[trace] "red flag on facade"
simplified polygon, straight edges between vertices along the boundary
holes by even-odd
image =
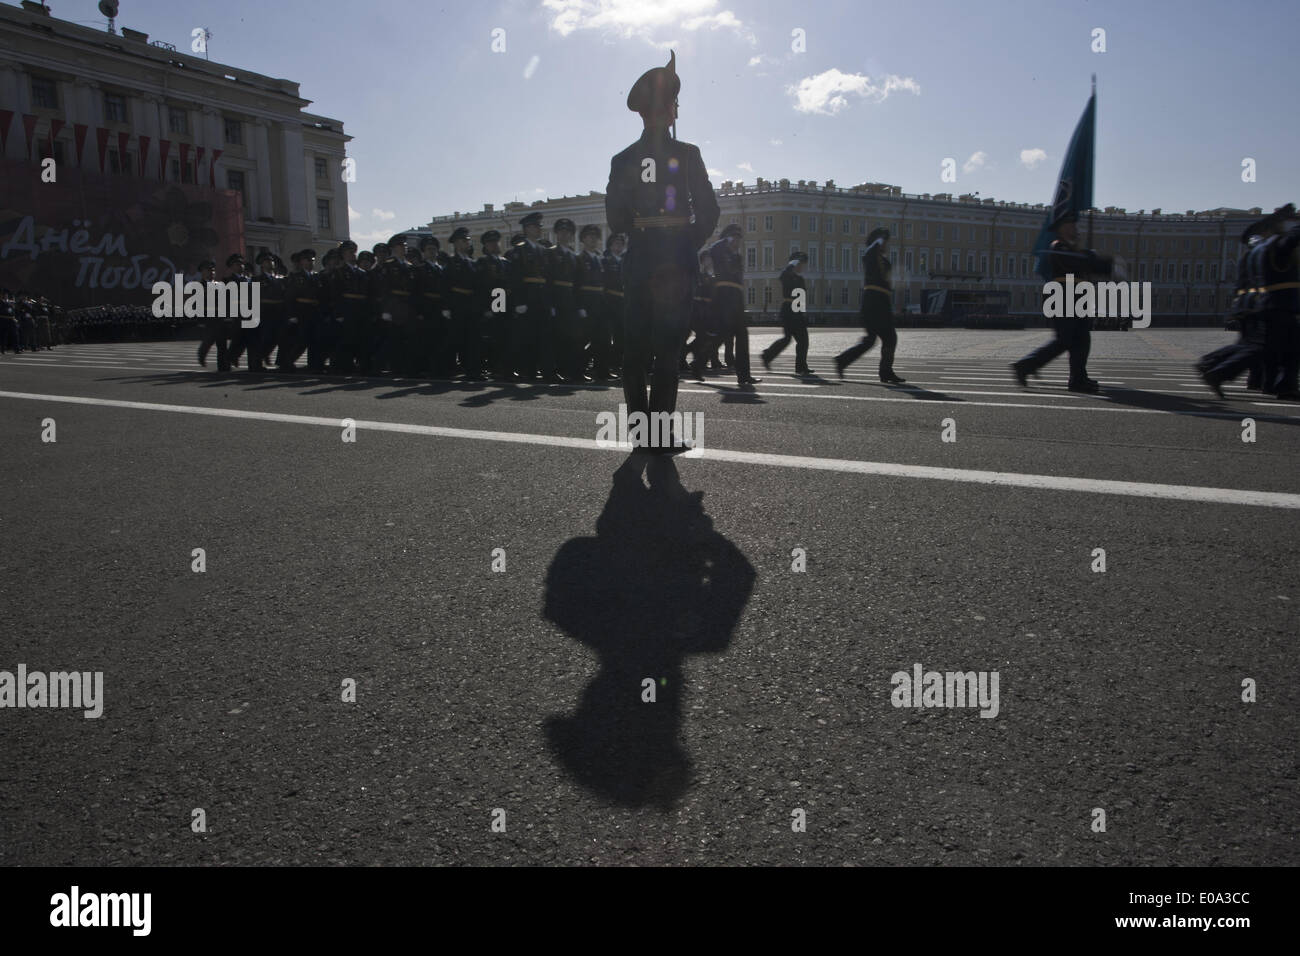
[[[88,124],[74,123],[75,159],[76,165],[79,167],[83,165],[83,154],[84,146],[88,131]]]
[[[218,159],[223,153],[223,150],[213,148],[211,156],[211,162],[209,182],[210,186],[215,186],[215,166]]]
[[[119,167],[124,175],[130,175],[127,148],[129,144],[130,136],[130,132],[118,132],[118,145]]]
[[[202,165],[205,153],[205,147],[201,146],[196,146],[196,167],[195,182],[197,185],[200,181]]]
[[[178,144],[179,154],[179,159],[181,170],[180,182],[184,183],[186,180],[184,175],[186,170],[190,168],[189,163],[191,144],[183,142]]]
[[[38,117],[30,114],[23,114],[23,125],[26,138],[25,153],[30,160],[32,147],[34,144],[34,134],[37,123]]]
[[[147,158],[151,139],[149,136],[141,135],[138,137],[139,143],[138,166],[139,171],[138,175],[143,178],[146,173]]]
[[[105,166],[110,130],[102,127],[96,127],[99,164],[101,173],[105,172]]]
[[[11,110],[0,110],[0,158],[4,155],[6,149],[8,132],[15,112]]]
[[[65,120],[52,118],[50,124],[49,134],[50,152],[50,156],[54,156],[54,144],[59,133],[66,124]]]
[[[166,165],[171,145],[170,140],[160,138],[159,143],[159,151],[160,155],[159,162],[159,179],[165,182],[166,176]]]

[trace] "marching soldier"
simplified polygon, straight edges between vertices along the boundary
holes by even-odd
[[[541,212],[534,212],[522,217],[523,241],[515,245],[508,255],[516,285],[515,306],[515,367],[524,379],[539,379],[554,372],[553,346],[547,333],[550,321],[549,256],[540,242],[542,217]]]
[[[357,258],[357,264],[363,271],[370,272],[374,267],[376,263],[376,258],[374,253],[368,249],[360,252]]]
[[[219,370],[226,370],[225,344],[220,340],[221,332],[221,321],[215,317],[205,315],[202,321],[203,331],[197,354],[200,366],[206,367],[208,354],[215,344],[217,348]],[[205,284],[216,280],[216,263],[212,260],[203,260],[198,263],[196,281]],[[34,341],[28,339],[28,349],[34,349]]]
[[[1248,228],[1241,238],[1249,247],[1242,257],[1236,307],[1242,330],[1239,342],[1206,355],[1197,365],[1202,378],[1218,397],[1223,398],[1222,384],[1236,377],[1242,371],[1262,363],[1265,370],[1261,385],[1263,391],[1288,400],[1300,399],[1297,375],[1300,370],[1300,328],[1296,325],[1300,310],[1300,260],[1296,251],[1300,244],[1300,226],[1294,205],[1287,204]]]
[[[477,381],[485,380],[482,367],[481,325],[475,313],[476,283],[472,253],[473,249],[468,228],[463,226],[453,230],[449,242],[453,252],[445,269],[447,294],[452,336],[453,362],[458,355],[461,371],[468,380]]]
[[[734,337],[733,355],[738,384],[742,386],[757,384],[760,380],[751,376],[748,327],[745,312],[743,276],[743,261],[738,249],[743,231],[738,224],[732,223],[723,230],[720,238],[710,249],[716,276],[713,286],[713,303],[723,337]]]
[[[572,247],[576,227],[571,219],[559,218],[555,224],[556,245],[551,249],[552,331],[551,336],[555,355],[554,376],[556,380],[582,382],[591,380],[585,374],[585,341],[580,337],[576,295],[580,279],[578,258]]]
[[[334,330],[333,349],[329,362],[331,371],[349,373],[358,369],[362,364],[370,318],[369,281],[367,274],[357,266],[357,244],[347,239],[339,246],[339,261],[337,267],[325,275],[328,292],[329,314]]]
[[[692,341],[682,349],[681,362],[685,369],[691,371],[697,379],[703,379],[704,364],[711,353],[715,354],[721,338],[720,330],[716,322],[716,315],[713,305],[713,288],[715,280],[711,255],[706,251],[699,254],[699,274],[693,299],[691,326],[694,336]],[[687,355],[694,357],[688,362]]]
[[[413,344],[411,340],[412,296],[415,283],[415,274],[405,257],[407,238],[403,233],[392,237],[387,245],[387,257],[378,263],[373,273],[376,279],[379,303],[380,333],[379,350],[374,367],[374,372],[389,371],[404,375],[415,364],[410,355]]]
[[[583,248],[578,257],[577,318],[579,340],[590,343],[593,379],[607,382],[612,376],[611,364],[612,334],[607,318],[603,256],[599,251],[601,236],[600,226],[588,224],[582,227],[579,236]]]
[[[627,412],[672,413],[676,407],[678,384],[677,359],[687,331],[698,264],[696,251],[715,229],[720,211],[698,147],[678,140],[668,131],[677,119],[677,97],[680,87],[673,53],[666,67],[650,69],[635,82],[627,97],[627,107],[641,116],[644,128],[639,140],[612,158],[609,184],[606,191],[606,215],[612,230],[630,235],[624,266],[625,310],[623,380]],[[672,454],[689,449],[678,435],[656,450]]]
[[[887,384],[904,384],[905,380],[894,373],[893,363],[897,342],[897,333],[892,311],[892,299],[891,264],[886,253],[890,235],[887,229],[877,228],[868,235],[868,247],[862,258],[864,283],[860,304],[860,318],[865,334],[858,344],[839,354],[834,360],[837,373],[842,380],[846,368],[873,347],[878,337],[881,343],[879,374],[880,381]]]
[[[1100,393],[1100,383],[1088,377],[1086,365],[1091,343],[1091,318],[1054,318],[1054,339],[1012,365],[1013,373],[1020,387],[1028,387],[1027,377],[1064,352],[1068,352],[1070,368],[1067,390],[1089,394]],[[1077,215],[1068,212],[1051,227],[1058,237],[1050,244],[1048,256],[1053,281],[1064,283],[1068,274],[1075,274],[1076,282],[1110,274],[1113,270],[1113,259],[1098,255],[1092,250],[1078,248]]]
[[[511,286],[510,263],[500,252],[500,232],[491,228],[481,235],[482,254],[475,263],[475,314],[486,330],[488,345],[488,365],[499,380],[508,380],[519,377],[513,369],[513,357],[511,353],[513,315],[509,293]],[[504,309],[495,309],[502,294]]]
[[[286,304],[287,320],[277,356],[277,365],[284,373],[297,371],[295,364],[310,344],[310,325],[316,321],[320,308],[318,278],[312,269],[315,261],[315,251],[309,248],[295,253],[290,258],[295,268],[286,279]]]
[[[242,324],[241,317],[237,315],[226,316],[223,328],[227,343],[230,367],[237,367],[241,356],[247,351],[250,370],[252,370],[255,348],[254,343],[258,328],[245,329]],[[226,263],[230,273],[226,281],[232,281],[240,283],[249,283],[253,280],[247,271],[247,262],[241,254],[231,254]]]
[[[0,288],[0,354],[4,354],[7,350],[11,349],[18,354],[19,332],[16,305],[12,294],[9,289]]]
[[[436,375],[450,374],[447,367],[448,339],[448,321],[444,313],[447,309],[445,271],[439,263],[440,244],[436,238],[426,235],[419,241],[421,260],[416,266],[416,303],[419,316],[415,347],[422,370],[427,370]]]
[[[624,296],[622,266],[624,253],[626,246],[626,237],[619,233],[612,233],[606,247],[603,265],[605,292],[605,311],[612,335],[612,343],[610,357],[611,372],[615,374],[621,373],[624,344]]]
[[[783,297],[780,313],[783,331],[783,335],[762,352],[762,359],[765,369],[770,370],[771,361],[782,352],[793,338],[796,344],[795,371],[797,375],[812,375],[807,363],[809,343],[806,303],[806,283],[802,275],[809,256],[803,252],[795,252],[780,276]],[[803,290],[803,296],[798,295],[797,290]]]
[[[283,264],[271,251],[262,251],[256,258],[256,265],[259,271],[253,280],[260,285],[261,322],[257,328],[249,330],[248,353],[249,370],[259,372],[265,371],[266,367],[282,333],[285,317],[285,278],[283,274]]]

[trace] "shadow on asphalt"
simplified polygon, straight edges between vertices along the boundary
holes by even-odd
[[[666,812],[681,798],[689,785],[691,762],[680,742],[684,695],[683,659],[689,654],[724,652],[754,587],[756,570],[736,546],[716,530],[702,503],[703,492],[687,492],[671,458],[634,453],[614,473],[612,491],[596,523],[596,537],[572,538],[560,548],[548,569],[543,616],[600,656],[599,671],[583,693],[573,714],[548,717],[545,731],[554,757],[579,784],[624,807],[654,805]],[[646,678],[654,681],[655,702],[644,702]]]

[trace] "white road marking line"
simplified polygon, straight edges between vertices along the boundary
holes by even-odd
[[[705,448],[697,460],[848,473],[874,476],[936,480],[1042,490],[1078,492],[1218,504],[1241,505],[1300,510],[1300,495],[1276,492],[975,470],[735,451]],[[97,406],[340,428],[342,419],[197,406],[190,406],[14,392],[0,392],[0,398]],[[601,448],[595,440],[536,434],[489,431],[391,422],[356,420],[356,429],[453,438],[621,452],[618,448]]]

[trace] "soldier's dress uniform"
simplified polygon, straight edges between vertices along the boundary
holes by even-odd
[[[837,372],[842,378],[844,369],[872,348],[878,338],[881,344],[881,356],[879,366],[879,379],[888,384],[901,384],[905,381],[894,373],[893,364],[897,342],[897,334],[892,309],[891,263],[885,255],[883,245],[874,245],[878,239],[889,241],[888,230],[876,229],[868,237],[868,249],[862,258],[864,282],[860,303],[860,318],[865,334],[858,344],[839,354],[834,360]]]
[[[783,336],[772,343],[761,355],[765,368],[770,367],[770,363],[794,339],[796,346],[796,374],[812,374],[807,363],[809,343],[807,313],[806,282],[796,268],[796,263],[807,262],[807,254],[801,252],[794,255],[780,275],[782,290],[782,302],[780,313],[783,331]],[[804,290],[803,307],[795,311],[796,290]]]
[[[0,289],[0,355],[10,350],[17,352],[19,339],[18,326],[15,303],[8,290]]]
[[[1088,317],[1060,317],[1053,320],[1055,337],[1050,341],[1014,364],[1012,368],[1018,382],[1024,387],[1028,376],[1064,352],[1069,352],[1069,373],[1068,388],[1072,391],[1095,393],[1100,390],[1096,381],[1088,377],[1086,365],[1090,351],[1092,319]],[[1109,276],[1114,268],[1110,259],[1098,255],[1092,250],[1082,249],[1063,238],[1057,238],[1049,245],[1048,260],[1053,281],[1064,284],[1068,275],[1073,273],[1076,282],[1082,280],[1092,281],[1093,276]]]
[[[695,333],[693,341],[683,350],[683,360],[690,354],[689,369],[698,377],[702,377],[707,363],[716,352],[721,340],[721,329],[713,302],[715,276],[712,271],[702,271],[698,276],[693,298],[691,327]]]
[[[580,281],[578,257],[571,248],[557,244],[550,251],[550,275],[551,303],[554,314],[551,324],[551,337],[554,359],[553,372],[557,378],[579,381],[585,377],[585,341],[581,340],[577,312],[578,308],[576,296]],[[570,219],[558,219],[554,227],[557,232],[566,228],[572,233],[577,229]]]
[[[450,312],[452,357],[451,371],[455,370],[455,359],[459,359],[460,369],[466,377],[475,380],[482,380],[482,341],[481,324],[476,315],[476,279],[474,271],[474,260],[468,255],[454,251],[444,269],[445,279],[446,302]],[[468,228],[460,227],[452,233],[450,244],[454,250],[456,242],[469,236]]]
[[[496,377],[503,380],[511,378],[514,372],[511,345],[513,340],[512,281],[510,262],[498,252],[492,253],[487,251],[488,244],[501,241],[498,230],[488,230],[480,237],[485,253],[474,262],[475,299],[474,310],[484,328],[487,345],[485,361]],[[504,310],[493,311],[499,288],[504,294]]]
[[[451,350],[449,324],[443,313],[448,309],[445,271],[439,263],[440,248],[437,239],[427,237],[419,243],[423,261],[415,266],[415,303],[417,315],[414,346],[421,372],[428,371],[436,375],[449,375],[448,357]]]
[[[546,249],[537,242],[525,239],[512,247],[506,258],[510,260],[515,284],[515,294],[512,298],[516,336],[514,346],[516,371],[525,379],[539,378],[554,373],[553,345],[549,336],[550,312],[551,307],[549,285],[551,259]],[[541,213],[530,213],[521,220],[521,225],[541,224]]]
[[[1204,356],[1197,366],[1205,382],[1222,398],[1221,386],[1244,370],[1262,364],[1264,370],[1261,386],[1263,391],[1287,399],[1300,398],[1296,375],[1300,370],[1300,328],[1296,325],[1300,310],[1300,224],[1294,224],[1287,230],[1253,242],[1242,257],[1234,309],[1241,323],[1240,342]],[[1285,206],[1248,228],[1241,239],[1249,244],[1266,227],[1296,219],[1295,207]]]
[[[285,320],[285,278],[276,266],[283,266],[271,252],[263,252],[257,258],[257,265],[261,271],[253,279],[260,287],[261,320],[257,328],[249,330],[248,359],[250,371],[263,371],[270,360],[282,333]]]
[[[608,380],[612,373],[611,367],[612,333],[607,318],[603,256],[599,252],[583,249],[578,255],[577,317],[576,322],[579,340],[588,343],[593,379]],[[594,234],[599,240],[599,226],[589,225],[582,228],[581,239]],[[585,357],[578,371],[585,372]]]
[[[612,234],[602,262],[605,292],[605,313],[611,336],[610,362],[611,372],[620,373],[624,348],[624,296],[622,266],[623,262],[623,254],[615,255],[611,250],[615,236]],[[618,237],[625,242],[627,237]]]
[[[320,277],[309,269],[316,255],[312,249],[304,249],[291,257],[298,267],[286,279],[286,306],[287,318],[277,357],[277,366],[284,371],[294,371],[295,364],[311,344],[312,327],[318,321],[321,306]],[[309,355],[309,364],[313,357]]]
[[[731,362],[734,366],[739,385],[754,384],[757,380],[751,376],[748,326],[745,311],[743,276],[743,260],[738,249],[731,249],[729,237],[742,235],[739,225],[731,224],[723,230],[722,237],[709,250],[714,266],[713,306],[721,335],[727,340],[734,339]]]
[[[334,324],[335,334],[332,353],[329,360],[330,371],[349,374],[364,367],[364,346],[371,317],[370,284],[368,274],[357,266],[344,261],[340,267],[326,274],[330,308],[329,315]]]
[[[393,254],[371,272],[377,294],[379,314],[377,350],[373,357],[372,368],[373,372],[390,371],[397,374],[410,374],[410,370],[418,364],[413,355],[413,296],[415,289],[415,271],[401,256]],[[395,236],[389,246],[404,245],[404,237]]]
[[[720,210],[698,147],[675,139],[659,121],[665,114],[671,117],[680,85],[675,69],[675,53],[667,67],[652,69],[639,78],[628,95],[627,107],[641,114],[646,123],[641,138],[613,157],[606,195],[606,214],[611,230],[629,236],[623,267],[625,294],[623,380],[625,400],[629,413],[673,413],[677,404],[679,352],[687,334],[698,264],[697,251],[715,229]],[[654,160],[654,181],[644,181],[645,160]],[[679,437],[666,451],[684,449]]]

